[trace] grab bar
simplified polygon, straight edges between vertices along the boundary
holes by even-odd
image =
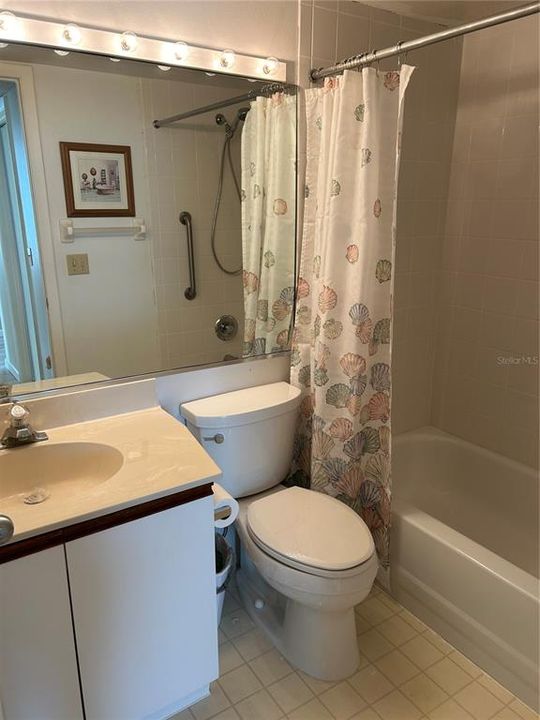
[[[194,255],[193,240],[192,221],[191,214],[186,211],[180,212],[179,219],[180,223],[186,226],[187,236],[188,261],[189,271],[190,285],[184,292],[185,299],[192,300],[195,298],[197,293],[196,289],[195,268]]]

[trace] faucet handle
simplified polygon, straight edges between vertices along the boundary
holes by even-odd
[[[9,411],[9,416],[15,423],[20,424],[30,415],[29,410],[15,401]]]

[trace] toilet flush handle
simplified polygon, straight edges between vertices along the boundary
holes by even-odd
[[[203,437],[203,440],[216,442],[218,444],[222,444],[224,441],[224,435],[220,433],[218,433],[213,436]]]

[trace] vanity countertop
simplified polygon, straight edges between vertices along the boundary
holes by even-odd
[[[76,524],[174,495],[186,492],[218,480],[221,474],[219,468],[184,426],[158,406],[133,412],[47,429],[49,440],[17,448],[0,450],[0,513],[10,517],[14,525],[14,534],[9,544]]]

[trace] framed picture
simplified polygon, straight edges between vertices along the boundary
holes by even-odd
[[[81,143],[60,142],[60,147],[67,213],[68,217],[110,217],[135,216],[135,207],[130,146]]]

